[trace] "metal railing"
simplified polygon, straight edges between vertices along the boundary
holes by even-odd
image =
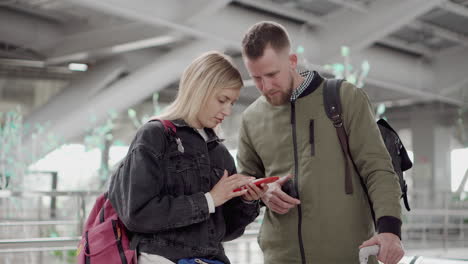
[[[31,261],[27,263],[48,263],[48,252],[70,252],[76,250],[84,222],[96,198],[101,192],[97,191],[66,191],[40,192],[36,191],[26,192],[11,191],[8,195],[0,196],[0,215],[4,218],[0,220],[0,238],[2,234],[1,229],[10,230],[14,228],[19,228],[25,232],[30,228],[35,228],[36,233],[27,233],[28,237],[22,238],[16,237],[0,239],[0,260],[7,256],[12,259],[11,263],[20,263],[14,261],[18,253],[33,255],[38,254],[37,261]],[[414,209],[410,212],[405,213],[402,233],[406,248],[416,245],[423,247],[429,247],[434,245],[433,237],[437,236],[438,246],[444,248],[448,248],[456,242],[463,247],[468,244],[466,233],[468,229],[468,210],[465,209],[468,204],[457,202],[456,207],[447,201],[445,209]],[[260,220],[258,220],[246,230],[246,233],[241,237],[231,242],[225,243],[226,252],[233,259],[233,263],[261,263],[262,255],[256,240]],[[29,204],[30,211],[16,215],[10,213],[19,209],[6,205],[8,200],[14,199],[32,199],[35,206],[30,206],[32,200],[28,200],[25,204]],[[41,228],[60,227],[64,230],[68,230],[76,235],[60,235],[57,237],[41,237],[36,235],[41,233]],[[42,200],[55,196],[55,210],[60,210],[50,215],[51,208],[49,203]],[[58,218],[64,215],[58,212],[62,210],[67,210],[68,219]],[[64,204],[60,204],[60,198],[67,198],[67,208],[63,208]],[[242,252],[242,256],[237,256],[238,252]]]
[[[103,192],[97,191],[9,191],[0,193],[0,263],[30,263],[34,264],[51,263],[76,263],[75,254],[85,220],[97,196]]]

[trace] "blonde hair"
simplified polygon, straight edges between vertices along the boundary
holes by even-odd
[[[175,100],[167,107],[163,113],[155,118],[169,120],[182,119],[192,126],[196,121],[197,115],[201,109],[207,102],[209,97],[213,95],[217,89],[239,89],[243,86],[243,82],[239,72],[232,62],[231,58],[228,56],[216,51],[211,51],[203,54],[194,60],[185,70],[182,75],[179,85],[179,89]]]

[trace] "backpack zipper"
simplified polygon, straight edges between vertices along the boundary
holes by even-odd
[[[128,264],[124,251],[122,242],[121,237],[121,231],[119,226],[117,222],[117,220],[111,220],[114,233],[116,241],[117,247],[122,264]]]

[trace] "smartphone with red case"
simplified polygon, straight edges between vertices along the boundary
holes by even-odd
[[[273,177],[261,178],[253,181],[253,182],[257,187],[261,187],[259,186],[264,183],[266,184],[271,183],[276,181],[281,177],[275,176],[271,176]],[[233,190],[233,192],[235,192],[240,191],[247,188],[247,186],[243,186],[241,187]]]

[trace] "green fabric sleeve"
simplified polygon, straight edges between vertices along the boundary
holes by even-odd
[[[372,202],[377,222],[382,216],[392,216],[401,220],[401,208],[400,201],[401,193],[398,178],[394,171],[390,156],[387,151],[374,117],[373,110],[368,97],[364,90],[356,87],[348,82],[344,82],[341,91],[341,99],[343,108],[344,120],[344,125],[349,137],[349,144],[350,152],[368,190],[368,193]]]
[[[262,162],[253,145],[248,133],[246,123],[245,116],[242,117],[241,126],[239,132],[238,148],[237,157],[237,161],[238,173],[241,174],[252,176],[259,178],[265,177],[265,170]]]

